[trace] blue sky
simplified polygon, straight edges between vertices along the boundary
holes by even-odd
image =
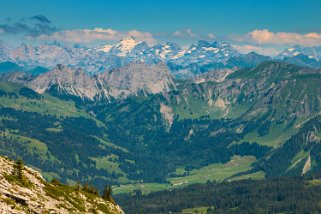
[[[160,43],[166,41],[171,41],[186,45],[197,42],[199,39],[224,41],[232,43],[239,48],[250,49],[261,48],[259,52],[273,52],[273,49],[278,49],[295,44],[306,46],[321,46],[321,0],[315,0],[206,0],[120,0],[116,1],[90,0],[1,0],[0,25],[0,39],[16,44],[24,40],[28,42],[55,40],[70,43],[80,43],[87,46],[106,43],[112,43],[124,36],[132,34],[142,40],[146,40],[151,43]]]

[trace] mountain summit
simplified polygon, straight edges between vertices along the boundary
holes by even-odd
[[[122,39],[117,43],[114,45],[106,44],[97,49],[97,51],[102,51],[111,55],[122,57],[125,57],[133,51],[137,46],[141,46],[140,50],[142,48],[148,49],[146,42],[142,41],[140,42],[136,40],[133,36],[129,36]]]
[[[286,57],[294,57],[300,54],[306,55],[308,58],[313,59],[320,61],[321,59],[321,47],[302,47],[298,45],[296,45],[290,48],[287,48],[280,53],[277,57],[278,58],[282,59]]]

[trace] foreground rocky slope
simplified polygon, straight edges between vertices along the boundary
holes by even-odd
[[[26,181],[22,182],[14,176],[12,174],[14,167],[14,162],[5,157],[0,157],[0,213],[111,213],[120,214],[124,212],[122,210],[118,205],[113,202],[107,201],[95,195],[85,192],[81,190],[77,191],[72,187],[65,186],[60,184],[47,183],[42,177],[40,173],[28,167],[24,167],[22,171]]]

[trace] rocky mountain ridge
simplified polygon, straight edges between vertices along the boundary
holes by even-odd
[[[95,100],[103,98],[108,100],[112,99],[125,98],[131,95],[143,94],[144,95],[153,94],[170,91],[176,87],[171,75],[166,66],[162,64],[148,65],[141,63],[132,63],[127,66],[108,72],[101,73],[91,76],[82,69],[59,65],[54,69],[38,76],[25,84],[39,93],[44,93],[54,88],[58,93],[72,95],[82,99]],[[8,79],[14,81],[17,79],[12,77]]]

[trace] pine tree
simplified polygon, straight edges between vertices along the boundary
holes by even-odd
[[[13,173],[12,173],[15,177],[21,181],[24,179],[23,172],[24,166],[24,162],[20,159],[17,161],[16,162],[14,166]]]
[[[58,179],[54,177],[51,181],[52,184],[57,185],[61,185],[61,183]]]
[[[90,185],[87,183],[85,183],[82,189],[82,190],[95,195],[99,196],[99,192],[98,191],[95,187],[96,186]]]
[[[108,201],[111,201],[112,189],[110,186],[106,185],[103,191],[103,193],[102,198]]]
[[[75,190],[78,192],[80,192],[81,188],[81,183],[78,181],[76,185]]]

